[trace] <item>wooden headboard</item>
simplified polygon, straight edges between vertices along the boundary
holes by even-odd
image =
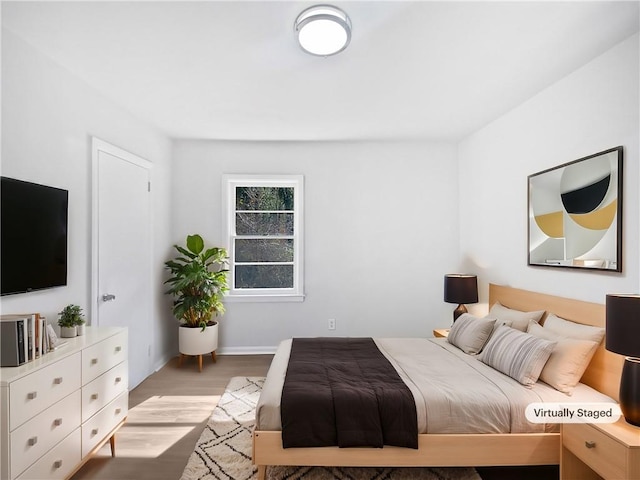
[[[491,307],[496,301],[507,307],[523,311],[546,310],[541,323],[543,323],[547,313],[553,313],[557,316],[577,323],[605,328],[605,305],[560,297],[503,286],[489,284],[489,306]],[[598,348],[589,366],[582,377],[581,382],[619,401],[619,386],[624,357],[606,350],[603,342]]]

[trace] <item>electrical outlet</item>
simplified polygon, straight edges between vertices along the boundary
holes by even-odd
[[[336,328],[336,320],[334,319],[328,319],[328,330],[335,330]]]

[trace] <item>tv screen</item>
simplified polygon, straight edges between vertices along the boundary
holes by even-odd
[[[1,272],[0,289],[2,296],[67,285],[67,236],[68,214],[68,191],[61,189],[5,177],[0,177],[0,192],[0,250],[0,268]]]

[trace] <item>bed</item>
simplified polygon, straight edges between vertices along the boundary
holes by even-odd
[[[541,465],[558,464],[560,452],[560,434],[544,426],[538,431],[523,433],[422,433],[418,435],[418,449],[385,446],[383,449],[326,447],[306,448],[282,448],[282,431],[272,426],[267,408],[266,420],[259,421],[253,435],[253,460],[258,469],[258,479],[265,479],[267,465],[346,466],[478,466]],[[501,286],[491,284],[489,288],[489,305],[498,302],[506,307],[522,311],[545,310],[565,319],[585,325],[604,327],[604,305],[586,302]],[[597,348],[589,365],[581,379],[581,383],[617,401],[620,374],[622,367],[622,357],[606,351],[602,343]],[[434,348],[447,348],[442,342]]]

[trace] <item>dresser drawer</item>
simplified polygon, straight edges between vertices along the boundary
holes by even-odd
[[[44,455],[21,475],[16,480],[55,480],[67,478],[81,461],[80,453],[81,449],[81,430],[78,428]]]
[[[10,431],[14,430],[23,423],[74,391],[80,389],[80,353],[76,353],[40,369],[15,381],[10,384],[10,407],[9,411],[10,423]]]
[[[127,416],[128,408],[128,392],[125,391],[119,396],[105,407],[88,421],[82,425],[82,458],[88,455],[95,446],[102,441],[113,428]]]
[[[42,455],[80,426],[80,411],[81,401],[80,392],[76,391],[59,401],[18,428],[10,434],[10,444],[12,472],[17,473],[21,472],[33,463]]]
[[[128,381],[128,362],[125,361],[109,370],[88,384],[82,387],[82,422],[86,421],[120,394],[127,389]]]
[[[85,385],[115,366],[127,359],[127,336],[126,331],[108,338],[82,351],[82,385]]]
[[[589,424],[564,424],[563,429],[563,445],[601,476],[607,479],[625,479],[625,471],[627,450],[625,446]]]

